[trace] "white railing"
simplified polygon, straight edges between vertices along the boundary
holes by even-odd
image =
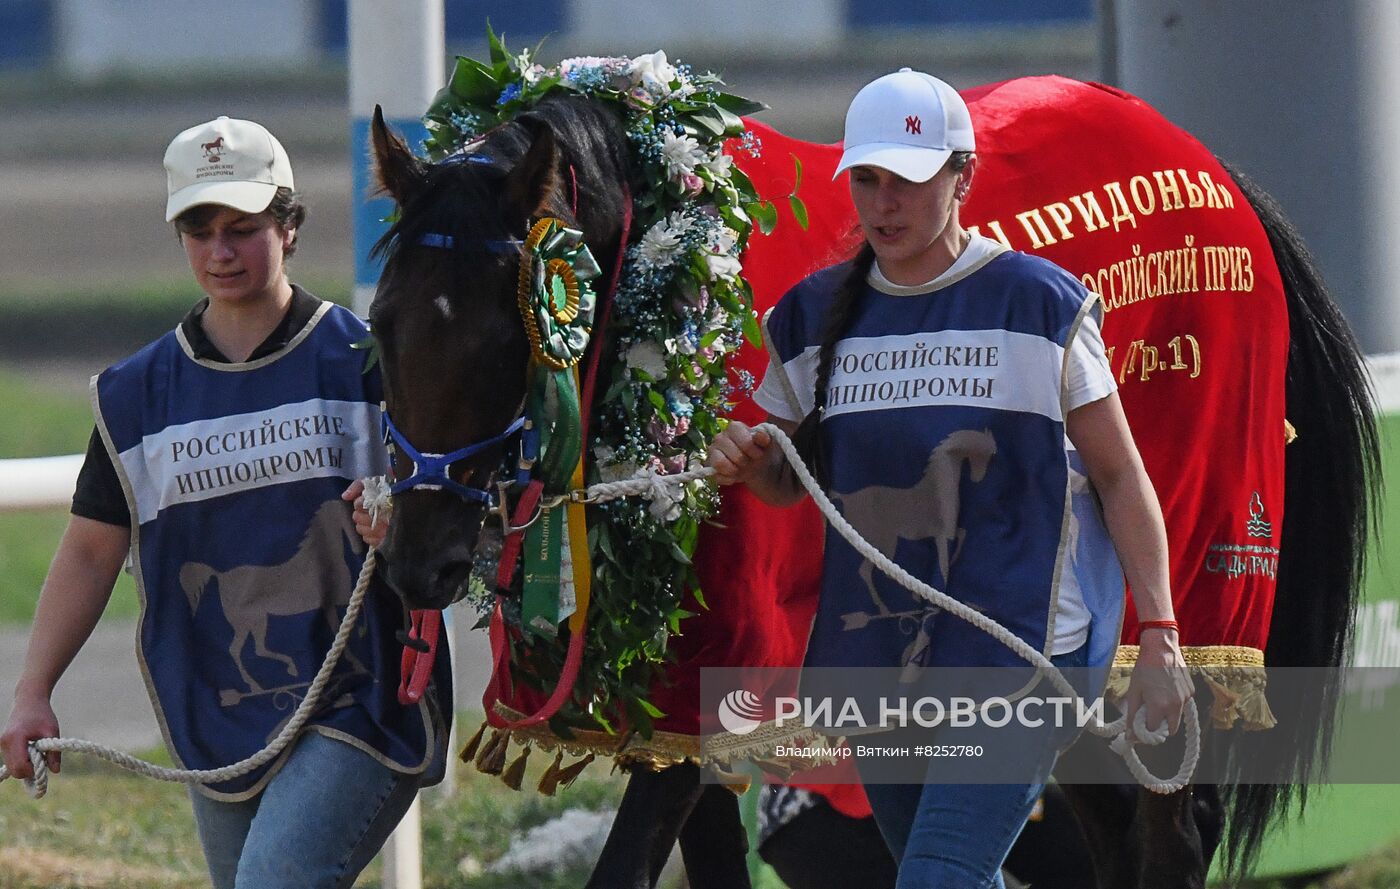
[[[66,506],[72,497],[75,481],[83,459],[82,455],[20,459],[0,459],[0,512],[31,510]]]

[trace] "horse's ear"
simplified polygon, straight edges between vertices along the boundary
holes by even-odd
[[[402,206],[423,181],[422,165],[409,149],[403,139],[391,131],[385,122],[380,106],[376,105],[372,121],[371,134],[378,190],[390,196]]]
[[[506,185],[506,195],[511,204],[528,216],[534,216],[546,206],[549,197],[558,187],[557,163],[558,159],[558,148],[553,130],[547,122],[530,115],[523,115],[515,120],[524,129],[531,140],[530,146],[523,157],[508,174]]]

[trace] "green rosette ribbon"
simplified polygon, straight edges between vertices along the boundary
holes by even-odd
[[[559,219],[547,216],[535,224],[525,242],[525,256],[521,262],[518,289],[519,306],[536,363],[557,371],[569,368],[580,362],[588,344],[597,299],[590,282],[599,276],[600,268],[583,240],[582,232],[568,227]]]

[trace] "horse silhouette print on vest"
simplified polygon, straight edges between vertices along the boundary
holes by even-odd
[[[357,555],[364,551],[361,540],[353,526],[350,508],[338,500],[327,500],[315,513],[294,555],[283,563],[269,566],[247,565],[219,571],[204,563],[188,562],[181,567],[179,581],[193,612],[197,612],[203,595],[213,583],[223,613],[234,632],[228,651],[249,689],[245,692],[237,689],[220,689],[220,706],[234,706],[248,696],[289,693],[308,687],[312,676],[307,676],[305,682],[265,689],[249,672],[244,663],[244,648],[251,637],[256,656],[282,662],[291,678],[301,678],[295,659],[266,646],[270,618],[295,616],[319,610],[334,634],[340,621],[338,609],[347,605],[354,580],[343,552],[347,543]],[[357,673],[368,672],[347,646],[341,661]]]
[[[868,486],[845,494],[833,494],[847,520],[882,554],[894,561],[898,540],[916,541],[933,539],[941,576],[938,583],[946,585],[951,567],[957,560],[967,532],[959,526],[960,494],[964,464],[968,465],[968,478],[972,483],[981,482],[998,447],[989,430],[961,430],[951,433],[932,451],[921,479],[911,487]],[[869,591],[875,612],[856,611],[842,614],[843,630],[860,630],[874,620],[897,619],[903,624],[917,622],[921,630],[903,657],[906,664],[914,663],[927,645],[927,621],[940,610],[930,605],[892,613],[876,589],[873,563],[864,559],[858,572]]]

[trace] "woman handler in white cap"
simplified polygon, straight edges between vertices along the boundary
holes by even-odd
[[[385,471],[379,419],[380,383],[352,345],[368,336],[360,319],[288,282],[286,267],[306,212],[295,193],[290,161],[278,141],[257,123],[222,117],[180,133],[166,150],[167,208],[203,297],[174,330],[92,379],[96,426],[73,502],[72,517],[43,588],[13,709],[0,741],[5,764],[17,778],[33,774],[25,745],[60,732],[50,701],[53,688],[98,621],[127,555],[143,602],[137,653],[168,749],[179,766],[203,770],[241,761],[275,738],[302,699],[328,650],[370,542],[383,540],[361,509],[351,513],[360,478]],[[441,772],[451,677],[439,676],[436,695],[408,708],[397,703],[400,608],[391,594],[371,589],[361,620],[306,729],[275,761],[238,779],[190,788],[197,825],[215,888],[350,886],[407,809],[420,785]]]
[[[978,164],[970,114],[955,89],[929,75],[905,69],[867,84],[850,104],[838,176],[846,170],[865,242],[853,261],[819,271],[794,287],[766,318],[766,338],[774,359],[755,397],[774,423],[794,436],[805,461],[857,531],[916,576],[995,620],[1062,668],[1092,668],[1100,680],[1117,643],[1127,575],[1145,631],[1126,706],[1146,709],[1147,725],[1177,727],[1191,686],[1178,645],[1169,587],[1166,537],[1158,503],[1126,424],[1099,334],[1099,299],[1061,268],[965,231],[958,218]],[[1000,868],[1073,728],[1063,731],[970,729],[982,755],[949,760],[855,755],[878,825],[899,864],[898,887],[1001,887]],[[1021,657],[980,629],[933,606],[882,575],[833,531],[826,537],[822,591],[805,662],[807,675],[863,676],[883,691],[889,671],[906,681],[921,667],[994,667],[1017,678],[1005,696],[1014,702],[1028,691]],[[771,504],[793,504],[805,496],[770,437],[736,422],[713,441],[709,462],[721,483],[744,483]],[[942,727],[914,738],[913,748],[959,740]],[[875,739],[864,746],[886,753],[901,748]]]

